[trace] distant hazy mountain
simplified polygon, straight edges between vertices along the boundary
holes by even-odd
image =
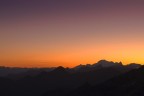
[[[122,62],[114,62],[105,60],[102,60],[98,61],[98,62],[94,64],[90,64],[82,65],[82,64],[77,66],[73,68],[75,71],[84,72],[91,71],[96,69],[99,70],[97,69],[108,68],[113,67],[117,68],[121,70],[128,70],[126,71],[133,69],[138,68],[142,65],[134,63],[132,63],[127,65],[123,65]]]

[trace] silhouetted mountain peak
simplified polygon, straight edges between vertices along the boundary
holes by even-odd
[[[49,77],[54,78],[52,77],[63,76],[68,75],[68,72],[64,67],[60,66],[56,68],[49,72],[43,71],[38,75],[45,78],[46,76],[46,78]]]
[[[109,63],[110,61],[105,60],[101,60],[96,63]],[[112,61],[111,60],[111,62],[112,62]]]
[[[122,63],[123,62],[114,62],[105,60],[102,60],[98,61],[98,62],[93,64],[89,64],[83,65],[81,64],[73,68],[77,71],[84,72],[96,70],[103,68],[113,67],[117,68],[121,68],[124,67]]]
[[[62,72],[60,71],[66,71],[64,67],[60,66],[56,68],[52,71]]]
[[[107,67],[120,66],[122,66],[122,62],[114,62],[105,60],[101,60],[96,63],[92,65],[94,66],[97,67],[95,66]]]
[[[58,75],[62,74],[60,75],[68,74],[68,72],[64,67],[60,66],[56,68],[52,71],[50,72],[54,74],[60,74]]]

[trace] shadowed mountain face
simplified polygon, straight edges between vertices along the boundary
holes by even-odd
[[[144,76],[143,78],[144,70],[143,72],[144,68],[141,65],[137,64],[132,64],[125,66],[120,62],[118,63],[111,62],[104,60],[102,60],[98,62],[99,63],[84,65],[80,65],[70,69],[68,68],[64,68],[61,66],[56,68],[40,69],[26,69],[29,70],[18,74],[9,75],[4,77],[0,77],[0,90],[2,90],[2,92],[0,92],[0,96],[8,96],[12,95],[17,96],[106,96],[107,94],[110,96],[137,96],[134,94],[142,94],[143,84]],[[119,93],[123,95],[115,95]],[[131,94],[133,95],[128,95]]]
[[[77,90],[74,90],[66,94],[65,96],[144,96],[144,67],[142,66],[141,68],[135,69],[120,75],[108,80],[108,81],[105,82],[101,84],[95,85],[94,86],[89,84],[89,83],[76,89]],[[47,95],[42,95],[45,96],[49,96]],[[57,96],[59,95],[54,95]]]

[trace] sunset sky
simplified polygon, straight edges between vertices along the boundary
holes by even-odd
[[[144,64],[144,0],[1,0],[0,3],[0,66],[28,67],[53,67],[61,65],[67,67],[72,67],[81,64],[94,63],[99,60],[104,59],[117,62],[121,61],[125,64],[132,63],[134,62]]]

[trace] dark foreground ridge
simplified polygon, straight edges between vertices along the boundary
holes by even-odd
[[[1,67],[0,70],[0,96],[144,96],[144,68],[142,65],[138,64],[134,64],[125,65],[125,66],[120,62],[111,62],[104,60],[100,60],[100,61],[94,64],[80,65],[73,68],[65,68],[61,66],[56,68],[31,68],[33,69],[25,68],[11,68]]]

